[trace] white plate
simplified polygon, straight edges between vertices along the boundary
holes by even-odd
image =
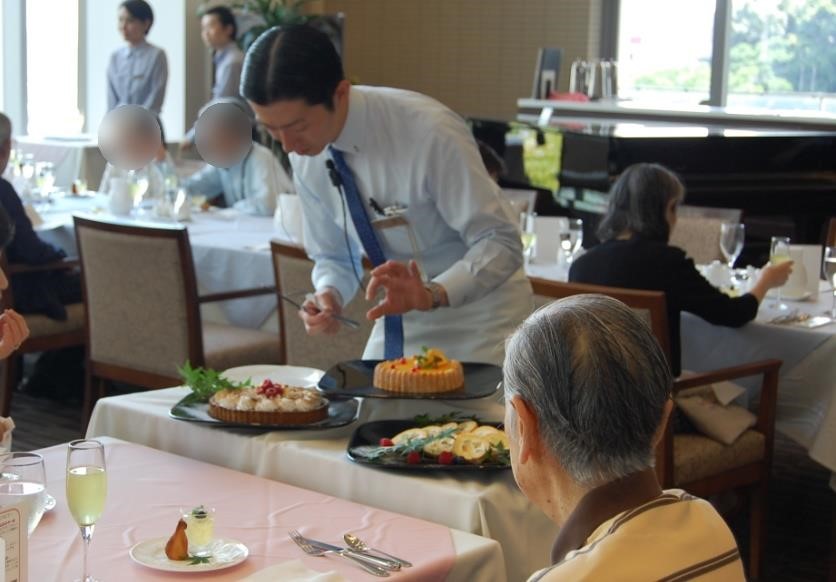
[[[300,387],[316,387],[320,379],[324,375],[324,371],[312,368],[295,366],[271,365],[250,365],[228,369],[221,374],[232,382],[242,382],[249,379],[254,385],[260,385],[266,378],[279,383]]]
[[[157,538],[137,543],[130,550],[130,556],[135,562],[153,569],[170,572],[203,572],[219,570],[235,566],[248,558],[249,550],[243,543],[230,539],[217,539],[213,544],[213,552],[208,563],[190,565],[188,561],[176,561],[168,559],[165,554],[165,546],[169,538]]]

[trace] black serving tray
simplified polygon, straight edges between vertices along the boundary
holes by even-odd
[[[392,392],[373,387],[374,369],[382,360],[352,360],[339,363],[328,370],[319,382],[318,386],[324,393],[368,398],[441,400],[462,400],[482,398],[494,394],[502,379],[502,371],[499,366],[483,363],[462,363],[464,375],[464,387],[454,391],[433,394]]]

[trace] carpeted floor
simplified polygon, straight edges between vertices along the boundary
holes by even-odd
[[[836,513],[836,494],[828,488],[829,472],[808,458],[803,449],[790,440],[778,435],[776,439],[773,475],[769,498],[768,535],[763,580],[770,582],[817,582],[826,580],[831,567],[836,573],[836,565],[830,566],[828,561],[833,559],[832,530]],[[32,450],[66,442],[82,436],[80,424],[80,407],[76,405],[62,405],[49,400],[36,399],[19,392],[14,395],[11,414],[17,425],[13,438],[14,450]],[[748,538],[748,512],[744,510],[729,518],[745,558]]]

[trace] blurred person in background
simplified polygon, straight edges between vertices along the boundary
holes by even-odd
[[[120,4],[118,12],[118,22],[119,30],[127,44],[112,53],[107,70],[108,111],[125,104],[141,105],[159,115],[163,104],[167,84],[168,70],[166,54],[162,49],[147,42],[146,37],[154,21],[153,8],[144,0],[126,0]]]

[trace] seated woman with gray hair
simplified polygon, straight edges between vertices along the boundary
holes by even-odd
[[[599,226],[598,233],[601,243],[573,262],[569,272],[569,281],[633,289],[665,291],[667,305],[672,366],[675,376],[681,373],[680,312],[685,311],[696,314],[712,324],[739,327],[754,319],[760,303],[770,288],[779,287],[786,282],[792,267],[792,262],[764,267],[758,280],[749,292],[738,298],[732,298],[712,286],[697,270],[693,260],[687,257],[684,251],[668,244],[677,220],[677,209],[685,197],[685,187],[676,175],[661,165],[642,163],[629,166],[610,188],[608,209]]]
[[[699,576],[715,581],[744,581],[744,573],[733,534],[710,504],[679,489],[661,490],[653,467],[655,446],[660,440],[672,408],[672,378],[666,358],[646,324],[626,305],[601,295],[577,295],[547,305],[530,316],[508,340],[504,365],[505,415],[513,474],[522,492],[561,528],[552,550],[552,565],[533,574],[528,581],[625,580],[690,579]]]

